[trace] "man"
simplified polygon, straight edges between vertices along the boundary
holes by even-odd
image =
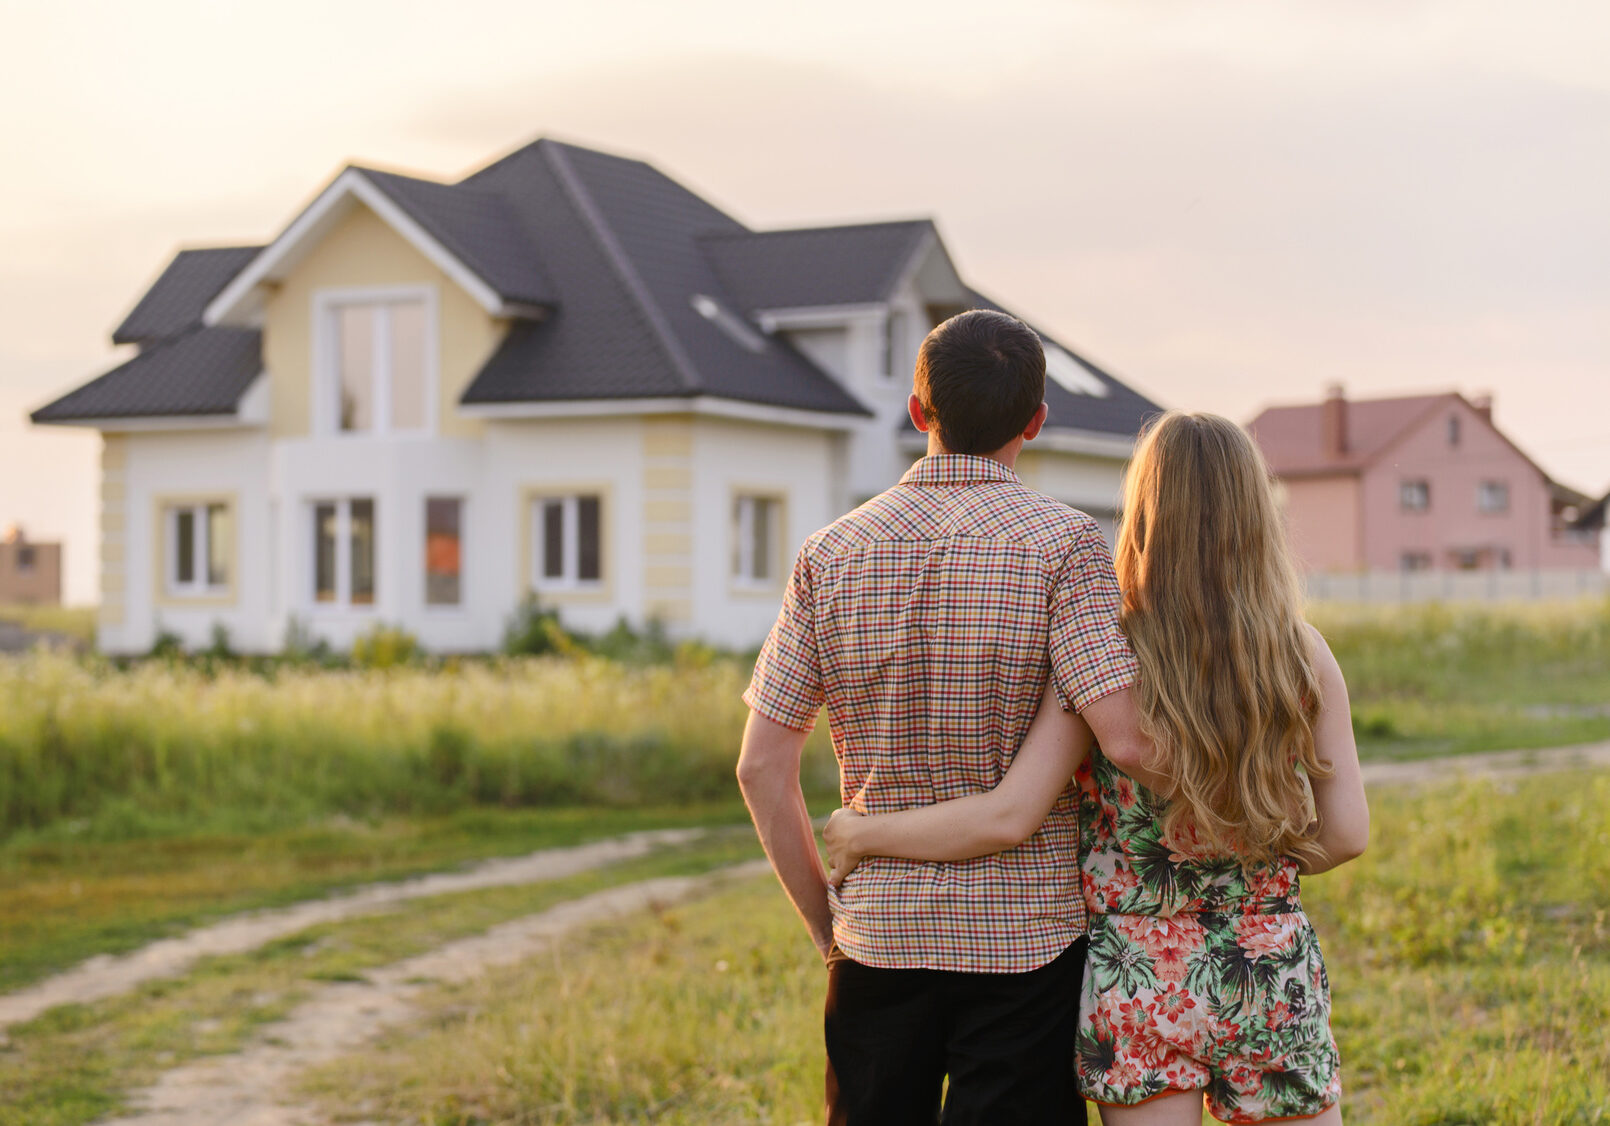
[[[825,702],[841,774],[841,801],[871,814],[987,791],[1004,775],[1051,677],[1062,705],[1080,711],[1105,749],[1125,763],[1145,755],[1131,692],[1136,667],[1116,621],[1118,593],[1107,546],[1094,520],[1025,488],[1012,470],[1019,452],[1045,423],[1043,350],[1034,331],[1006,314],[975,310],[950,319],[930,332],[919,354],[909,408],[913,423],[928,435],[928,451],[898,485],[810,538],[800,551],[781,609],[744,698],[751,708],[738,769],[739,781],[767,854],[829,968],[825,1026],[829,1123],[851,1126],[936,1122],[942,1111],[945,1123],[1083,1123],[1085,1109],[1074,1088],[1074,1041],[1086,919],[1077,871],[1077,802],[1070,788],[1038,833],[1016,849],[964,863],[926,863],[871,857],[837,890],[828,889],[798,775],[803,742]]]

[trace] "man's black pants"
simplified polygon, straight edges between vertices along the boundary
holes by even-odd
[[[842,958],[830,967],[825,1019],[828,1126],[968,1126],[972,1124],[1042,1126],[1083,1125],[1088,1119],[1075,1085],[1075,1030],[1086,943],[1082,937],[1047,965],[1023,974],[977,974],[921,969],[877,969]],[[946,1075],[950,1078],[941,1113],[941,1088]]]

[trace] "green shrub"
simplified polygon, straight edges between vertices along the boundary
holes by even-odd
[[[422,651],[415,636],[399,626],[378,623],[353,640],[352,661],[359,668],[384,670],[414,664],[420,658]]]

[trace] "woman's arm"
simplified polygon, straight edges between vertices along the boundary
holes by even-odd
[[[1310,626],[1312,652],[1324,702],[1315,726],[1316,756],[1333,769],[1327,778],[1310,778],[1319,826],[1316,840],[1324,854],[1323,860],[1305,860],[1299,867],[1305,875],[1329,870],[1364,853],[1368,841],[1369,813],[1353,730],[1346,683],[1338,664],[1322,635]]]
[[[1007,773],[993,790],[897,813],[867,817],[843,808],[833,814],[823,832],[832,868],[829,879],[836,887],[864,856],[875,855],[928,860],[960,860],[998,852],[1023,842],[1039,828],[1087,753],[1091,740],[1091,731],[1077,714],[1062,711],[1053,686],[1048,686],[1034,720]]]

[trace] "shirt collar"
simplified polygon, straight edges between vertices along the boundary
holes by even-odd
[[[990,458],[980,456],[953,454],[936,454],[926,456],[915,463],[901,479],[901,484],[920,487],[942,487],[1004,482],[1020,483],[1019,477],[1013,470]]]

